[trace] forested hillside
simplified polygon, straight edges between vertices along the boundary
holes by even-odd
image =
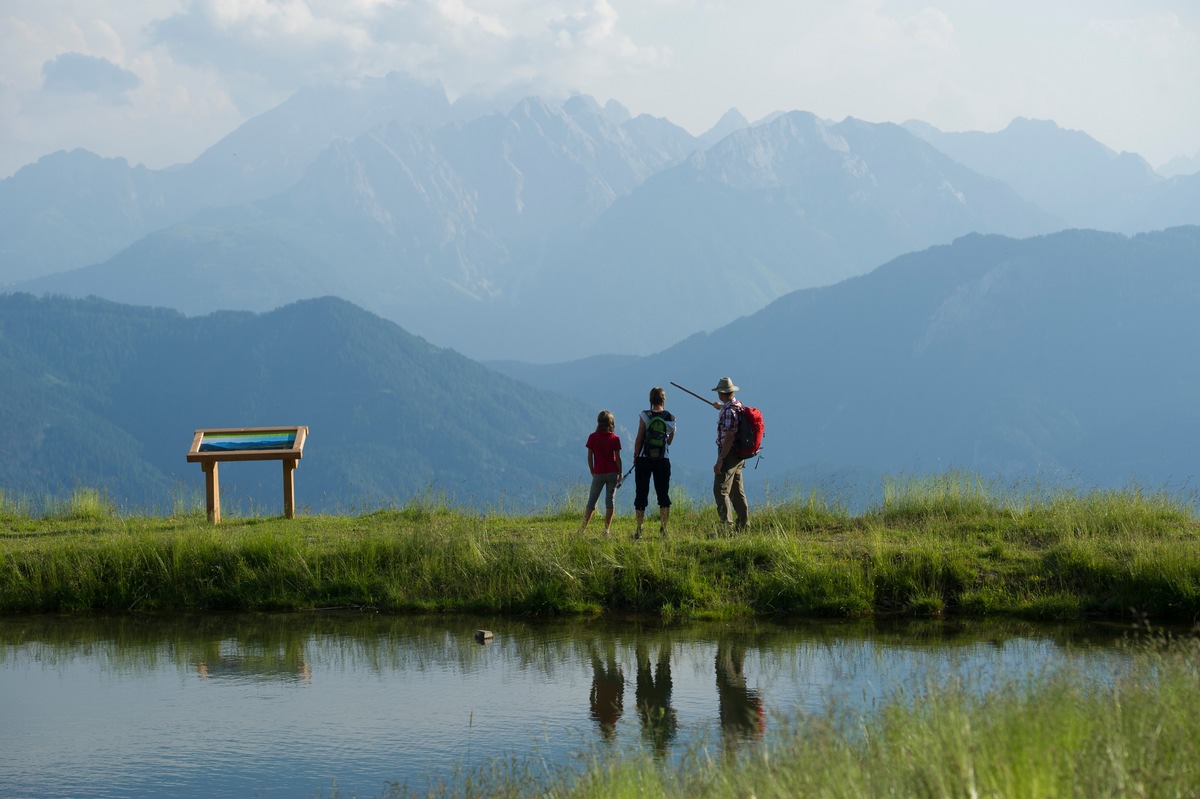
[[[191,319],[172,311],[120,305],[100,300],[39,299],[20,294],[0,296],[0,449],[0,486],[7,495],[37,499],[82,487],[99,488],[120,504],[169,508],[179,497],[192,501],[204,486],[200,467],[184,461],[195,428],[306,424],[311,434],[296,477],[298,506],[316,509],[371,507],[433,491],[460,503],[535,506],[574,484],[586,469],[581,444],[594,425],[594,409],[515,382],[450,351],[440,349],[344,301],[330,298],[301,302],[269,313],[223,312]],[[230,464],[221,474],[229,507],[260,506],[277,513],[281,502],[279,463]]]
[[[1137,484],[1189,488],[1200,473],[1195,441],[1200,440],[1200,364],[1194,353],[1200,337],[1200,227],[1192,226],[1133,236],[1078,230],[1024,239],[975,234],[891,261],[870,273],[832,286],[790,293],[756,313],[708,334],[698,334],[645,359],[596,363],[589,371],[572,364],[540,368],[499,366],[530,381],[585,398],[605,386],[623,387],[617,406],[641,406],[648,386],[674,380],[707,396],[718,377],[728,373],[743,390],[740,398],[763,408],[767,421],[765,456],[751,480],[780,486],[799,477],[806,485],[847,474],[923,473],[957,467],[1007,479],[1088,486]],[[681,419],[673,452],[681,462],[705,464],[712,458],[714,410],[668,386],[669,406]]]

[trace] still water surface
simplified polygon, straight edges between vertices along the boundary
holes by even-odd
[[[960,674],[981,687],[1068,663],[1097,674],[1115,673],[1126,660],[1120,628],[999,623],[767,622],[755,621],[667,626],[657,622],[579,620],[550,622],[454,617],[419,618],[335,613],[175,617],[0,617],[0,794],[6,797],[295,797],[384,795],[393,782],[418,788],[497,758],[534,757],[538,763],[567,764],[596,751],[642,749],[669,760],[696,746],[731,754],[760,746],[801,713],[869,714],[888,698]],[[473,634],[481,628],[494,631],[494,640],[480,645]]]

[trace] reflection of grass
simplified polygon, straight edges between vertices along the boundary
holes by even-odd
[[[890,701],[866,717],[853,719],[802,715],[778,721],[786,728],[777,743],[744,749],[739,756],[701,745],[667,765],[645,750],[598,752],[577,764],[549,765],[534,757],[501,759],[458,771],[423,793],[392,785],[384,797],[501,797],[554,796],[572,799],[611,799],[685,796],[700,799],[800,797],[856,799],[860,797],[1192,797],[1200,780],[1200,714],[1193,712],[1200,699],[1200,638],[1171,640],[1162,638],[1133,645],[1129,667],[1109,680],[1090,677],[1071,664],[1039,675],[1017,675],[989,691],[965,682],[929,681]]]
[[[641,542],[631,540],[632,518],[618,515],[611,540],[594,530],[578,535],[582,498],[527,516],[462,512],[432,493],[394,509],[364,515],[235,518],[213,528],[196,505],[181,502],[170,517],[122,516],[97,492],[82,491],[41,517],[31,516],[19,502],[0,496],[0,612],[76,609],[278,609],[351,606],[400,611],[432,610],[513,613],[583,613],[647,611],[674,617],[726,617],[750,613],[858,616],[884,613],[993,615],[1069,618],[1091,613],[1115,616],[1134,610],[1161,619],[1193,619],[1200,611],[1200,525],[1185,502],[1135,489],[1078,494],[1006,493],[967,474],[888,482],[882,506],[856,516],[815,494],[754,508],[750,530],[733,535],[717,531],[711,507],[682,499],[672,510],[669,538],[659,538],[655,524]]]
[[[1200,699],[1200,644],[1195,638],[1140,647],[1128,672],[1103,685],[1069,668],[1028,679],[1018,677],[996,690],[981,692],[968,685],[928,683],[857,723],[837,719],[804,717],[791,720],[782,743],[731,760],[700,749],[667,769],[647,754],[595,760],[579,774],[553,774],[531,784],[529,766],[500,764],[469,778],[462,777],[429,793],[434,796],[666,797],[1008,797],[1193,796],[1200,781],[1200,715],[1194,712]]]

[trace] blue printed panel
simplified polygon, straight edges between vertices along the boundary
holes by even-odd
[[[260,431],[236,433],[204,433],[198,452],[214,452],[260,450],[285,450],[294,448],[297,432],[294,428],[274,431]]]

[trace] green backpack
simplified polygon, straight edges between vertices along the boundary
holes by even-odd
[[[674,421],[674,417],[666,411],[658,412],[646,411],[642,412],[645,423],[645,431],[641,455],[648,458],[657,459],[665,456],[670,433],[669,422]]]

